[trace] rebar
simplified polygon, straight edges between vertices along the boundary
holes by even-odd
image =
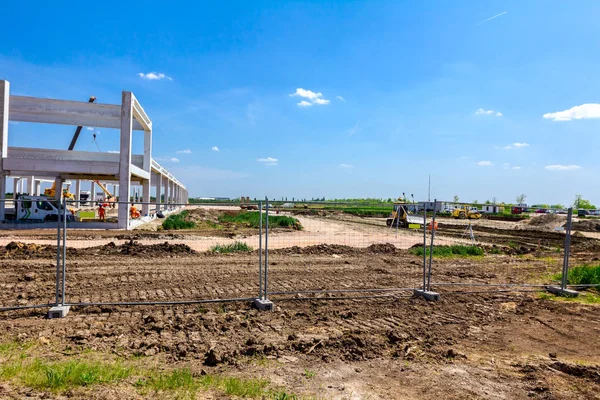
[[[423,210],[423,279],[422,290],[425,291],[426,289],[426,281],[427,263],[426,259],[427,255],[426,231],[427,227],[426,220],[426,207],[424,207]]]
[[[566,289],[567,284],[568,280],[569,260],[570,254],[570,248],[572,220],[572,216],[573,210],[571,206],[568,210],[566,230],[564,249],[564,255],[562,275],[561,286],[562,290]]]
[[[269,250],[268,247],[269,225],[269,201],[267,196],[265,199],[265,204],[266,208],[265,212],[266,218],[265,247],[265,253],[264,276],[264,295],[263,299],[268,299],[268,254]]]
[[[65,286],[66,288],[66,269],[67,247],[67,205],[66,198],[63,197],[63,248],[62,271],[62,300],[61,304],[64,305],[66,301]]]

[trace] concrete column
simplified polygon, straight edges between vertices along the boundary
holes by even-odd
[[[14,178],[13,189],[13,199],[15,199],[18,193],[19,187],[19,178]]]
[[[142,206],[142,216],[149,215],[149,203],[151,199],[150,198],[150,180],[144,180],[142,183],[142,200],[144,204]]]
[[[80,200],[81,184],[81,180],[79,179],[78,178],[75,182],[75,192],[76,190],[75,196],[75,200],[79,201]],[[80,207],[81,205],[80,203],[76,203],[77,207]]]
[[[122,94],[121,119],[120,146],[119,181],[119,190],[121,203],[118,206],[118,229],[128,229],[129,225],[129,211],[128,207],[131,179],[131,171],[130,173],[131,159],[132,129],[132,93],[124,91]]]
[[[0,179],[2,182],[0,185],[0,221],[5,220],[5,201],[4,203],[6,188],[6,181],[4,171],[3,160],[7,157],[8,139],[9,104],[10,98],[10,85],[8,81],[0,80]]]
[[[41,180],[36,180],[35,187],[35,195],[37,196],[41,196]]]
[[[95,182],[91,182],[90,195],[90,199],[92,203],[92,206],[95,205],[96,197],[96,184]]]
[[[169,207],[170,186],[170,182],[168,178],[165,186],[164,199],[164,208],[166,211]]]
[[[31,196],[35,195],[35,178],[34,176],[31,176],[27,177],[27,194],[31,195]]]
[[[55,181],[55,199],[58,201],[60,201],[62,196],[62,193],[63,179],[59,177],[57,177]]]
[[[156,210],[157,212],[161,209],[160,204],[161,204],[162,184],[162,174],[158,173],[159,174],[155,174],[151,175],[152,177],[155,188],[155,193]]]

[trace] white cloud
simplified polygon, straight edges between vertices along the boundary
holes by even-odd
[[[339,167],[344,168],[353,168],[353,166],[348,164],[340,164]]]
[[[485,110],[481,108],[475,111],[475,115],[492,115],[498,117],[504,116],[503,115],[501,112],[492,110]]]
[[[522,148],[527,147],[529,147],[529,144],[524,142],[515,142],[515,143],[503,147],[495,146],[496,149],[502,149],[506,150]]]
[[[211,151],[215,152],[219,152],[220,151],[218,147],[217,146],[213,146],[211,149]]]
[[[106,152],[111,153],[116,154],[121,152],[117,150],[116,150],[110,150]]]
[[[161,80],[166,79],[172,81],[172,78],[168,76],[163,73],[158,73],[154,72],[144,73],[141,72],[137,74],[140,78],[148,80]]]
[[[551,171],[566,171],[577,170],[581,168],[581,166],[577,165],[549,165],[544,167],[546,168],[544,169]]]
[[[186,150],[181,150],[176,152],[176,153],[181,154],[190,154],[193,152],[189,149],[184,149]]]
[[[92,127],[87,127],[86,129],[90,131],[94,131],[96,129]]]
[[[360,131],[360,126],[359,128],[360,121],[357,121],[357,122],[354,127],[348,130],[348,137],[350,137],[352,136],[356,133]]]
[[[160,157],[154,158],[158,161],[165,162],[179,163],[180,161],[178,158],[174,157],[170,157],[166,156],[168,157]]]
[[[291,97],[295,97],[297,96],[305,99],[296,104],[301,107],[308,107],[314,104],[321,105],[325,105],[330,103],[330,101],[324,98],[323,99],[323,94],[319,92],[315,92],[301,88],[297,88],[295,92],[289,95]]]
[[[346,101],[343,97],[338,95],[337,97],[336,95],[336,99],[337,99],[343,102],[347,102]]]
[[[542,118],[549,119],[556,121],[570,121],[574,119],[585,119],[600,118],[600,104],[594,103],[587,103],[579,106],[575,106],[567,110],[544,114]]]
[[[480,161],[476,163],[478,164],[476,165],[481,166],[491,166],[493,165],[491,161]]]
[[[278,159],[272,157],[268,157],[266,158],[260,158],[256,160],[266,166],[274,166],[278,165]]]
[[[512,170],[519,170],[522,168],[519,166],[514,166],[513,165]]]

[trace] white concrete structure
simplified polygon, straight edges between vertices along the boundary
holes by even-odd
[[[122,92],[122,104],[115,105],[10,95],[10,85],[8,81],[0,80],[0,176],[0,200],[4,199],[6,191],[6,179],[8,175],[26,177],[27,185],[26,190],[21,179],[21,192],[34,193],[40,189],[35,183],[35,175],[56,179],[56,197],[62,196],[62,183],[68,179],[75,179],[76,196],[79,197],[80,189],[79,180],[118,181],[120,200],[129,202],[132,181],[142,186],[142,202],[150,203],[150,185],[156,186],[159,194],[165,187],[165,196],[164,203],[168,203],[167,192],[172,197],[176,187],[179,203],[187,203],[188,196],[185,186],[152,158],[152,122],[132,92]],[[35,148],[8,147],[9,121],[89,126],[120,129],[120,146],[119,153],[110,153],[58,150]],[[119,204],[117,228],[124,229],[131,229],[128,204]],[[132,133],[136,129],[144,132],[144,154],[132,154]],[[0,201],[0,222],[5,219],[4,202]],[[150,215],[149,205],[142,206],[142,215]],[[157,193],[157,206],[160,206],[160,195]],[[113,193],[117,190],[113,184]]]

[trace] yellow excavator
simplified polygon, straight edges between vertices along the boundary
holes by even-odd
[[[482,214],[475,210],[470,209],[468,206],[464,205],[459,208],[455,208],[452,212],[452,216],[456,219],[480,219]]]
[[[56,185],[56,180],[55,180],[51,188],[47,189],[44,190],[44,196],[47,196],[53,198],[55,197]],[[68,189],[63,189],[62,192],[62,196],[67,199],[70,200],[75,200],[75,198],[74,194],[70,193]]]

